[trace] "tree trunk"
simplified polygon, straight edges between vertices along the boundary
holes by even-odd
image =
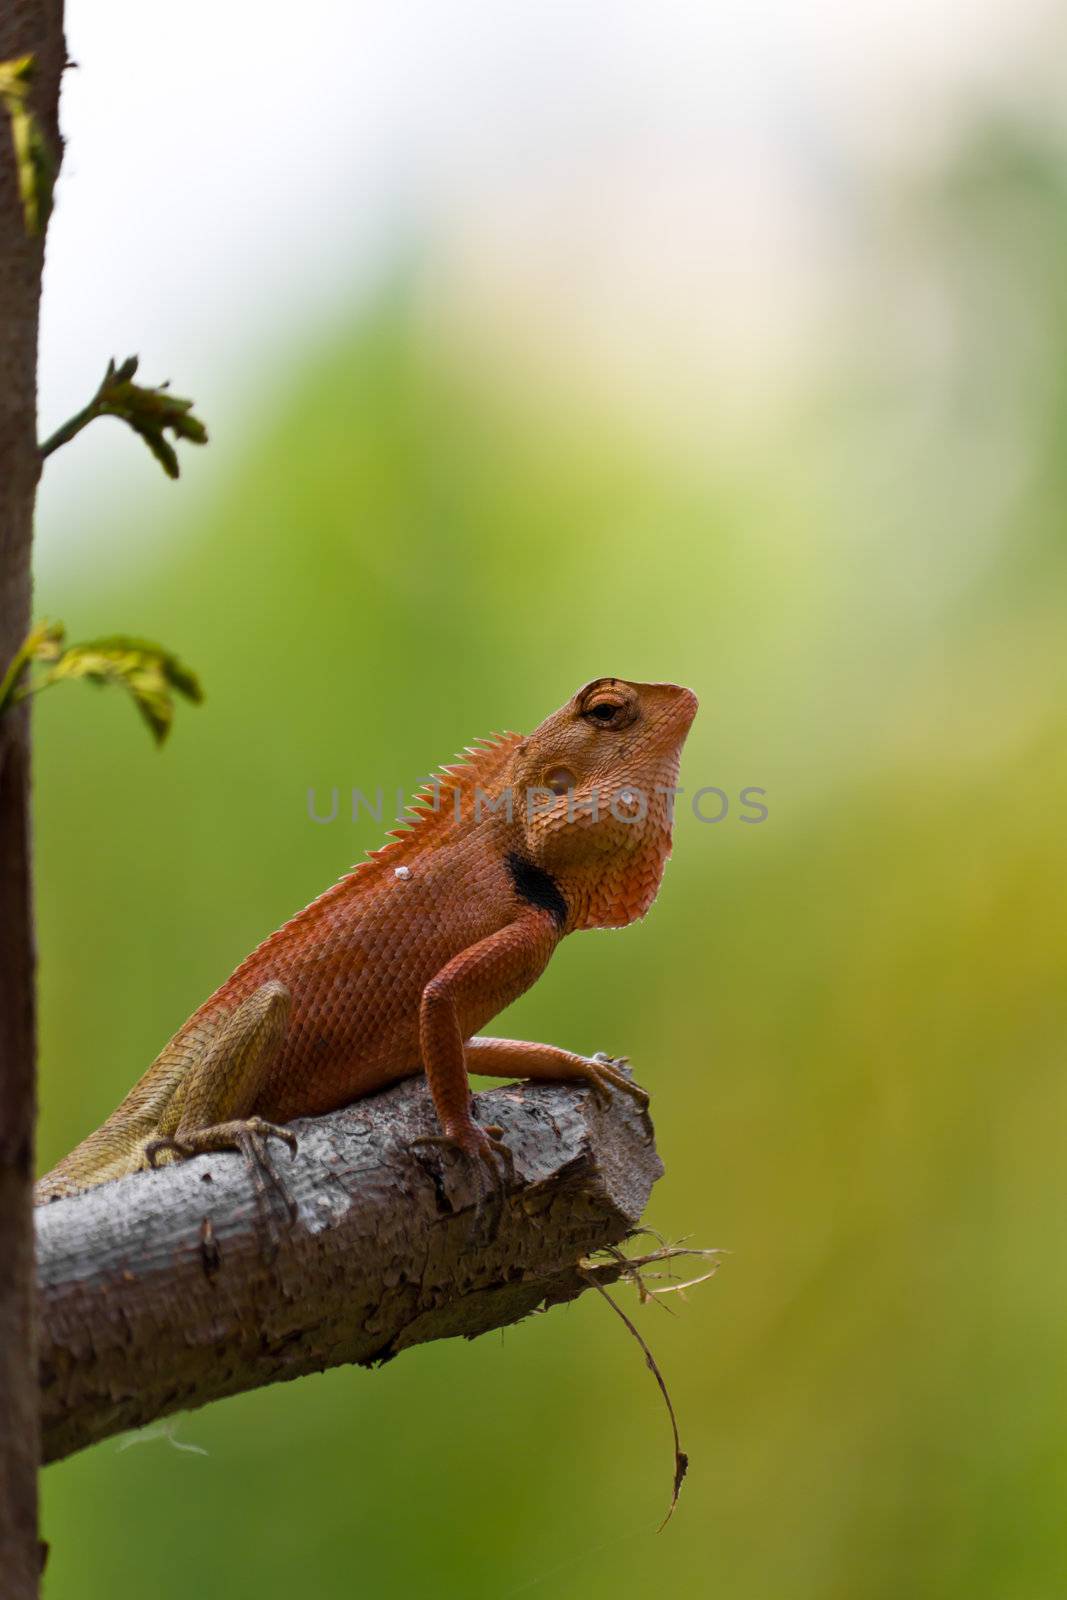
[[[0,730],[0,1375],[0,1589],[11,1600],[37,1595],[40,1560],[37,1530],[36,1473],[39,1454],[33,1304],[33,1242],[31,1202],[35,1092],[34,952],[29,827],[29,730],[26,709],[7,714]],[[34,501],[39,472],[36,408],[38,314],[43,256],[43,236],[26,234],[7,111],[0,109],[0,608],[0,674],[7,666],[28,632],[31,612],[31,551]],[[65,55],[61,0],[6,0],[0,10],[0,61],[32,53],[38,67],[31,101],[40,129],[58,165],[58,95]]]
[[[56,1459],[119,1432],[247,1389],[340,1364],[380,1362],[419,1342],[498,1328],[620,1275],[617,1259],[587,1266],[589,1253],[620,1242],[637,1226],[652,1185],[662,1172],[648,1117],[623,1093],[602,1106],[592,1092],[572,1085],[511,1086],[477,1096],[479,1120],[503,1125],[516,1170],[496,1208],[479,1207],[477,1179],[464,1161],[411,1141],[438,1128],[425,1081],[419,1077],[329,1116],[296,1122],[299,1148],[294,1161],[281,1149],[278,1171],[298,1211],[292,1224],[280,1210],[275,1237],[263,1227],[243,1159],[227,1152],[135,1175],[39,1207],[40,1369],[44,1460]]]

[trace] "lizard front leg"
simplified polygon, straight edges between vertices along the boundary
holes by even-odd
[[[166,1152],[180,1158],[226,1149],[237,1149],[246,1157],[261,1208],[266,1204],[268,1182],[280,1193],[291,1212],[291,1202],[268,1157],[267,1140],[272,1137],[283,1140],[295,1154],[296,1138],[292,1131],[251,1115],[273,1059],[284,1038],[289,1016],[290,996],[287,987],[276,980],[265,983],[239,1005],[218,1030],[198,1061],[191,1066],[172,1096],[160,1121],[156,1136],[147,1142],[144,1153],[150,1167]]]
[[[643,1107],[649,1104],[649,1094],[618,1069],[626,1064],[626,1057],[615,1058],[600,1053],[590,1058],[546,1044],[496,1038],[473,1037],[466,1041],[467,1065],[471,1072],[493,1077],[514,1077],[548,1081],[584,1080],[592,1087],[601,1103],[609,1103],[612,1089],[627,1093]]]
[[[422,1060],[443,1133],[420,1142],[446,1143],[488,1167],[496,1187],[500,1185],[499,1162],[510,1160],[497,1130],[479,1127],[472,1118],[468,1072],[483,1070],[467,1058],[465,1039],[471,1021],[494,1015],[531,985],[544,968],[558,940],[558,929],[549,913],[535,910],[455,956],[424,988],[420,1011],[420,1044]]]

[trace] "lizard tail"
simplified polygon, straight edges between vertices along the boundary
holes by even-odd
[[[34,1204],[62,1198],[142,1169],[146,1165],[144,1144],[157,1133],[165,1108],[190,1067],[225,1019],[220,1015],[194,1018],[179,1031],[107,1119],[35,1183]]]

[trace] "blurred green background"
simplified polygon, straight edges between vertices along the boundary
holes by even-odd
[[[694,686],[703,704],[683,761],[683,784],[767,790],[767,822],[700,825],[683,804],[661,900],[637,928],[571,940],[498,1031],[628,1053],[649,1089],[666,1171],[646,1219],[668,1236],[729,1249],[719,1276],[665,1313],[625,1298],[670,1381],[692,1467],[673,1524],[657,1537],[671,1472],[667,1425],[639,1352],[596,1296],[481,1342],[424,1347],[378,1372],[337,1370],[179,1418],[173,1436],[104,1444],[44,1473],[48,1599],[205,1594],[606,1597],[669,1589],[746,1600],[921,1596],[1045,1600],[1065,1592],[1063,1125],[1065,700],[1063,499],[1067,481],[1067,156],[1052,136],[978,118],[956,152],[920,181],[873,180],[863,199],[861,291],[835,313],[835,353],[787,407],[734,451],[696,415],[678,418],[684,449],[641,427],[631,409],[514,366],[492,338],[444,337],[426,313],[417,251],[356,312],[246,376],[252,426],[242,460],[171,491],[164,531],[147,545],[134,492],[101,531],[99,554],[49,569],[36,606],[82,637],[121,628],[161,638],[203,674],[205,707],[180,709],[170,744],[158,754],[122,697],[71,687],[43,696],[36,715],[42,1042],[40,1156],[42,1170],[104,1116],[184,1017],[256,942],[379,840],[374,822],[311,824],[307,789],[411,785],[474,736],[535,723],[592,675],[672,679]],[[916,332],[916,299],[939,307],[937,340]]]

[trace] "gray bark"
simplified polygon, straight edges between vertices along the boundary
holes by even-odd
[[[0,1575],[4,1595],[16,1600],[37,1594],[40,1553],[37,1538],[37,1410],[34,1397],[33,1248],[31,1201],[35,1095],[34,947],[30,873],[28,716],[25,709],[7,716],[0,730],[0,1262]],[[37,448],[36,387],[38,316],[44,238],[27,236],[19,194],[8,113],[0,107],[0,676],[18,650],[30,626],[31,587],[30,566],[34,501],[40,466]],[[60,153],[57,117],[60,76],[65,56],[61,0],[7,0],[0,8],[0,61],[33,53],[38,68],[31,104],[57,163]]]
[[[623,1093],[602,1106],[591,1091],[571,1085],[514,1085],[477,1096],[478,1119],[502,1125],[516,1168],[492,1233],[474,1173],[454,1154],[410,1141],[437,1128],[425,1082],[419,1077],[329,1116],[294,1123],[300,1145],[294,1161],[281,1146],[276,1168],[299,1211],[291,1225],[279,1207],[278,1228],[265,1230],[242,1158],[226,1152],[131,1176],[37,1209],[43,1460],[56,1459],[118,1432],[251,1388],[345,1363],[373,1364],[429,1339],[480,1334],[578,1294],[590,1284],[578,1264],[594,1250],[622,1241],[638,1224],[652,1185],[662,1173],[648,1117]],[[619,1275],[609,1263],[595,1274],[601,1283]]]

